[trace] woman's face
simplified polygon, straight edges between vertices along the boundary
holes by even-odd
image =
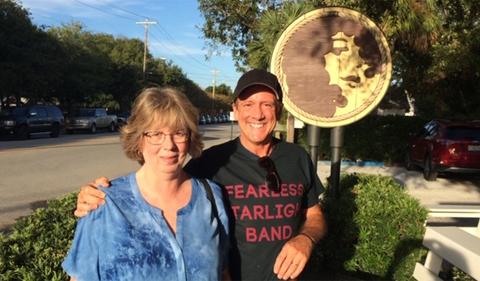
[[[176,174],[181,171],[189,150],[189,134],[187,129],[174,129],[166,127],[153,126],[144,132],[141,142],[141,150],[145,162],[144,166],[152,168],[160,173],[169,174]]]

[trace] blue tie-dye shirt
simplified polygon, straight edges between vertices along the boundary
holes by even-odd
[[[66,258],[62,265],[66,273],[79,281],[108,280],[219,280],[227,259],[228,247],[228,223],[220,187],[209,181],[214,195],[220,224],[212,212],[212,206],[200,181],[192,178],[192,193],[190,202],[177,212],[177,223],[176,236],[171,232],[160,210],[149,205],[140,194],[134,173],[114,180],[110,188],[105,188],[106,200],[105,204],[78,221],[73,242]]]

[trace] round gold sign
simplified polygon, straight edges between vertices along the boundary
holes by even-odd
[[[276,44],[271,61],[271,71],[277,75],[281,84],[284,95],[283,101],[286,109],[299,119],[309,124],[324,127],[333,127],[346,125],[361,119],[377,106],[385,94],[390,82],[392,67],[390,52],[387,41],[383,33],[370,19],[356,11],[344,8],[322,8],[308,13],[295,20],[283,33]]]

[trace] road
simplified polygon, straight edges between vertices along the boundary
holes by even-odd
[[[53,199],[74,191],[78,191],[80,186],[99,176],[116,177],[138,169],[138,164],[124,156],[119,140],[119,133],[99,133],[95,135],[83,134],[63,135],[55,139],[43,136],[23,141],[0,141],[0,231],[14,223],[15,219],[30,214],[35,208],[45,206],[46,200]],[[392,176],[414,197],[420,200],[423,205],[443,203],[457,203],[480,204],[480,177],[451,176],[447,177],[440,177],[436,182],[428,182],[423,179],[421,172],[417,171],[407,171],[400,167],[353,167],[342,167],[342,173],[360,173],[379,174]],[[206,147],[221,143],[238,135],[238,127],[226,124],[200,126]],[[318,164],[318,173],[323,183],[330,173],[330,166]]]
[[[116,177],[138,169],[138,164],[125,156],[121,147],[118,133],[101,132],[95,135],[85,134],[62,135],[58,138],[50,138],[46,136],[36,136],[29,140],[17,141],[0,141],[0,231],[4,230],[18,218],[29,214],[36,208],[45,206],[46,200],[50,200],[74,191],[78,191],[80,186],[99,176]],[[238,127],[227,124],[200,126],[206,147],[223,142],[238,134]]]

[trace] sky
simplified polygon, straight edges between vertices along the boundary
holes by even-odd
[[[233,89],[241,73],[236,72],[229,48],[223,47],[221,55],[216,55],[205,58],[210,53],[200,29],[204,21],[198,7],[197,0],[20,0],[23,7],[29,10],[34,24],[55,27],[74,22],[81,22],[87,31],[95,33],[107,33],[117,37],[137,38],[144,41],[144,24],[137,24],[146,20],[157,22],[148,26],[148,32],[149,36],[148,45],[150,53],[156,58],[165,59],[180,67],[187,76],[203,88],[212,85],[215,78],[216,86],[223,83],[229,85]]]

